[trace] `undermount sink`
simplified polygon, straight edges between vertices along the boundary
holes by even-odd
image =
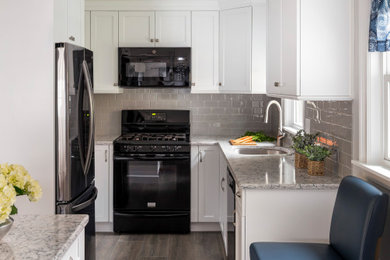
[[[279,147],[254,147],[250,148],[246,147],[244,148],[237,148],[236,151],[238,154],[247,155],[257,155],[270,156],[277,155],[281,156],[286,155],[291,155],[293,152],[290,150],[285,148]]]

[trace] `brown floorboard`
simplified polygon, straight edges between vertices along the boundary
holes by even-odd
[[[143,235],[123,234],[120,235],[111,233],[97,233],[96,238],[96,250],[97,260],[119,259],[140,260],[223,260],[224,258],[222,238],[219,232],[195,232],[186,235],[174,234],[147,234]]]

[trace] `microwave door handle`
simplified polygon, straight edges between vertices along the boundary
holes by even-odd
[[[90,114],[89,118],[90,120],[88,144],[87,156],[86,161],[86,165],[85,169],[84,174],[87,175],[91,164],[93,153],[93,145],[94,125],[94,108],[92,84],[87,62],[84,60],[82,64],[83,73],[85,77],[87,87],[88,97],[90,108]]]

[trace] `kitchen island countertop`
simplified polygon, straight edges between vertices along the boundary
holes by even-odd
[[[323,176],[309,176],[306,169],[296,169],[294,166],[294,155],[282,156],[241,155],[236,152],[236,146],[233,146],[227,141],[231,138],[225,137],[213,137],[191,136],[191,144],[196,145],[219,145],[228,163],[228,166],[239,188],[246,189],[288,190],[290,189],[295,190],[299,189],[306,190],[317,190],[338,189],[341,179],[340,177],[333,174],[326,174]],[[272,146],[273,144],[265,142],[257,146]]]
[[[33,215],[17,215],[13,217],[15,221],[9,232],[0,242],[0,260],[17,259],[62,259],[70,247],[84,229],[89,219],[88,215],[47,215],[43,216]]]

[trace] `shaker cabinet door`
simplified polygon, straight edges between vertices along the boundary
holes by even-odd
[[[156,14],[156,18],[155,47],[191,47],[191,12],[187,11],[157,11]]]
[[[218,146],[200,146],[199,149],[199,203],[199,222],[219,222],[219,190],[218,188],[220,184],[219,173],[219,161],[220,151]]]
[[[218,51],[219,47],[219,11],[194,11],[192,14],[192,85],[191,89],[192,93],[217,93],[219,88],[218,85],[218,77],[219,55]]]
[[[91,11],[91,48],[94,53],[94,93],[121,93],[122,90],[118,88],[118,11]]]
[[[97,188],[99,193],[95,203],[95,222],[109,222],[109,209],[110,205],[109,201],[110,195],[110,179],[109,156],[109,145],[95,145],[95,185]]]
[[[135,11],[121,12],[119,14],[119,47],[154,47],[155,37],[155,14],[152,10],[151,12]]]
[[[244,7],[242,8],[238,8],[226,10],[220,12],[220,74],[220,91],[227,93],[251,93],[251,72],[252,68],[251,64],[252,46],[252,7]]]

